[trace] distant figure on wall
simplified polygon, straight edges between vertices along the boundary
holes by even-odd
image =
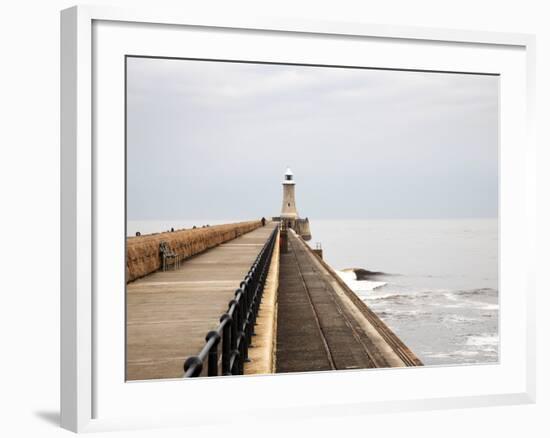
[[[265,226],[266,222],[265,216],[264,218],[263,216],[261,220],[262,226]]]

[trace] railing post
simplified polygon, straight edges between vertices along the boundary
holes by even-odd
[[[222,375],[230,375],[231,373],[230,367],[231,351],[231,335],[232,317],[228,313],[224,313],[219,321],[223,323],[227,319],[227,323],[224,325],[222,335]]]
[[[241,282],[240,287],[235,292],[235,296],[238,297],[238,294],[241,293],[240,301],[241,305],[241,307],[243,310],[243,323],[247,324],[246,323],[247,319],[247,314],[250,303],[249,297],[248,295],[247,286],[245,282]],[[242,326],[238,328],[242,329]]]
[[[218,347],[220,339],[220,334],[216,331],[209,331],[205,339],[207,343],[213,336],[215,339],[214,343],[208,354],[208,376],[218,376]]]
[[[238,323],[238,335],[239,343],[238,347],[240,354],[241,362],[248,361],[248,341],[246,335],[246,328],[248,325],[248,307],[245,290],[244,292],[242,288],[238,288],[235,293],[236,301],[240,303],[239,310],[240,308],[239,315],[240,317]]]
[[[240,288],[245,291],[246,300],[245,309],[245,322],[244,329],[246,340],[246,344],[247,348],[245,360],[248,359],[248,349],[251,345],[250,326],[250,308],[252,301],[252,296],[250,284],[251,277],[250,276],[250,270],[244,280],[240,284]]]
[[[251,297],[249,284],[250,280],[250,270],[245,277],[245,279],[240,283],[239,287],[244,291],[246,298],[246,304],[245,306],[247,309],[251,301]]]
[[[260,302],[262,298],[262,289],[261,276],[256,287],[256,292],[254,295],[254,301],[253,305],[254,307],[252,310],[252,329],[255,333],[256,329],[256,318],[260,309]]]
[[[238,338],[238,327],[240,323],[240,306],[238,301],[234,299],[230,301],[230,307],[234,307],[233,320],[231,326],[231,353],[233,360],[232,367],[230,363],[231,374],[238,374],[240,369],[239,363],[239,351],[237,342]]]

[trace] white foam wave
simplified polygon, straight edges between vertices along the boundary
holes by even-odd
[[[458,301],[458,297],[452,292],[445,292],[443,295],[450,301]]]
[[[471,322],[476,321],[476,318],[468,317],[463,315],[455,314],[442,315],[441,320],[447,323],[467,323]]]
[[[452,352],[444,353],[439,353],[427,354],[424,356],[437,359],[456,358],[476,356],[480,353],[478,351],[462,350],[457,350]]]
[[[354,291],[371,291],[388,284],[385,282],[365,280],[357,280],[356,275],[354,271],[336,271],[340,278],[346,283],[348,287]]]
[[[498,346],[499,342],[499,336],[494,334],[488,334],[484,335],[469,336],[466,341],[466,345],[471,346],[476,346],[480,347],[485,346]]]
[[[399,297],[403,295],[398,295],[394,293],[386,293],[384,294],[372,295],[368,297],[370,301],[371,300],[377,300],[375,301],[381,300],[394,299],[397,297]]]
[[[499,305],[497,304],[488,304],[480,308],[480,310],[485,310],[490,311],[499,310]]]

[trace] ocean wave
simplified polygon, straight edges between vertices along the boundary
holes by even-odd
[[[390,318],[399,319],[417,319],[420,317],[429,317],[430,314],[421,310],[417,309],[415,310],[388,310],[384,313],[386,313],[386,317]]]
[[[340,271],[336,271],[340,278],[355,292],[360,291],[371,291],[386,285],[386,282],[365,280],[358,280],[355,272],[351,270],[344,270]]]
[[[436,359],[440,359],[453,358],[451,359],[471,357],[480,355],[480,351],[463,350],[457,350],[450,352],[425,354],[425,356],[431,358]]]
[[[471,323],[477,321],[477,319],[472,317],[465,316],[460,314],[446,314],[438,317],[438,321],[445,323]]]
[[[398,310],[385,308],[381,309],[374,307],[373,309],[377,316],[381,318],[391,325],[393,323],[396,321],[412,321],[421,320],[430,317],[429,313],[423,311],[418,309],[414,310]]]
[[[480,305],[481,306],[477,309],[480,310],[491,311],[495,311],[499,310],[499,305],[497,304],[493,304],[479,303]]]
[[[499,343],[499,338],[498,334],[484,334],[480,335],[471,335],[467,337],[466,342],[466,346],[487,347],[497,347]]]
[[[498,293],[499,292],[495,289],[491,288],[476,288],[478,289],[460,290],[455,291],[453,292],[457,295],[464,296],[469,296],[488,295],[493,295]]]
[[[373,295],[368,297],[369,300],[380,301],[388,301],[392,302],[403,301],[415,301],[419,299],[428,298],[431,296],[428,294],[416,294],[412,293],[410,294],[406,294],[386,293],[388,294],[377,295]]]
[[[484,311],[495,311],[499,310],[499,306],[498,302],[495,302],[498,295],[498,291],[490,288],[482,288],[478,289],[450,291],[443,294],[445,297],[451,304],[444,304],[443,307],[448,308],[469,308]]]
[[[373,277],[391,275],[389,274],[384,272],[378,271],[372,271],[362,268],[348,268],[341,270],[344,272],[353,272],[355,275],[355,280],[361,281],[368,280]]]

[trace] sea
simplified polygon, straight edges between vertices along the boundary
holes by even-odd
[[[378,220],[322,220],[310,218],[312,240],[308,243],[313,247],[321,244],[324,260],[333,267],[349,286],[404,342],[427,365],[447,365],[493,363],[499,360],[498,227],[498,219],[400,219]],[[178,229],[235,222],[240,220],[218,220],[170,221],[127,221],[127,236],[133,236],[138,231],[142,234]]]

